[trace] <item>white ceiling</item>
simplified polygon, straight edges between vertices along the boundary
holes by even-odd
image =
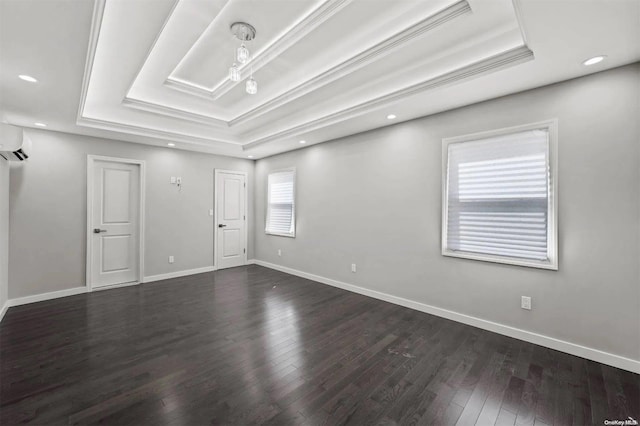
[[[178,148],[233,156],[258,158],[302,147],[298,140],[305,139],[308,145],[611,68],[640,60],[640,0],[341,0],[171,0],[137,1],[125,0],[0,0],[0,111],[2,121],[27,127],[43,121],[49,129],[163,146],[172,140]],[[247,21],[257,29],[257,38],[247,45],[253,54],[253,74],[259,85],[258,95],[246,95],[243,83],[231,83],[226,77],[237,43],[228,27],[235,21]],[[582,66],[583,60],[596,55],[607,55],[605,62],[589,67]],[[29,74],[40,80],[34,84],[18,79],[19,74]],[[385,118],[390,112],[398,116],[394,122]]]

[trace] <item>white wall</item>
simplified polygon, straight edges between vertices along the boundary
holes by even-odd
[[[9,297],[14,298],[85,286],[86,215],[86,171],[88,154],[138,159],[146,161],[146,183],[145,276],[149,276],[213,266],[213,218],[207,214],[214,204],[214,168],[248,172],[249,218],[253,211],[253,161],[211,155],[48,131],[27,130],[33,144],[33,152],[28,162],[11,164],[10,214]],[[249,220],[249,259],[253,254],[253,221]],[[181,176],[183,180],[182,190],[170,184],[170,176]],[[168,264],[168,255],[175,255],[175,263]]]
[[[640,134],[639,130],[640,68],[637,64],[348,137],[257,161],[256,170],[256,259],[502,324],[640,361]],[[552,118],[559,119],[559,271],[551,271],[446,257],[441,256],[441,142],[443,138],[535,122]],[[297,227],[295,239],[264,235],[266,177],[269,171],[294,166],[297,170]],[[520,296],[532,296],[533,311],[520,309]],[[357,263],[358,273],[350,273],[350,263]]]
[[[2,316],[1,311],[5,304],[8,298],[8,255],[9,233],[9,162],[0,156],[0,317]]]

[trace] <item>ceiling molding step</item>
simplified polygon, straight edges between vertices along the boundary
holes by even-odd
[[[211,101],[212,99],[210,92],[204,89],[194,86],[190,85],[182,80],[172,80],[166,79],[162,85],[173,90],[175,90],[194,96]]]
[[[229,127],[228,121],[175,108],[149,102],[138,99],[126,97],[122,102],[122,105],[127,107],[170,117],[177,119],[185,120],[201,124],[211,125],[225,128]]]
[[[82,85],[81,91],[80,102],[76,118],[77,121],[81,120],[84,112],[90,79],[92,72],[93,66],[100,30],[103,17],[106,0],[95,0],[94,8],[88,45]]]
[[[363,103],[325,116],[253,141],[242,145],[244,151],[263,144],[298,134],[311,131],[365,114],[369,111],[420,93],[456,83],[490,73],[534,59],[534,54],[527,46],[523,45],[449,72],[432,79],[424,81],[373,99]]]
[[[524,22],[522,9],[521,0],[512,0],[513,5],[516,18],[521,34],[524,45],[528,45],[528,38],[523,21]]]
[[[241,71],[252,66],[255,73],[281,54],[333,16],[353,0],[328,0],[299,22],[289,31],[284,34],[267,48],[257,54],[255,58],[250,62],[239,67]],[[223,82],[216,87],[211,93],[214,99],[218,99],[238,84],[238,82],[233,82],[226,78]]]
[[[310,33],[327,20],[338,12],[353,0],[325,0],[322,4],[301,20],[292,28],[255,55],[253,59],[248,63],[240,66],[240,71],[252,65],[254,72],[266,65],[283,52],[287,50],[305,36]],[[237,82],[233,82],[226,78],[220,82],[212,89],[208,90],[198,85],[191,84],[186,81],[177,79],[172,77],[176,70],[174,70],[165,82],[166,86],[172,88],[178,88],[191,94],[197,94],[204,95],[208,98],[218,99],[238,84]]]
[[[141,67],[138,70],[135,77],[131,82],[125,93],[126,93],[125,98],[127,98],[131,92],[138,81],[142,72],[147,65],[149,60],[169,22],[172,18],[181,0],[174,0],[174,2],[169,13],[165,19],[160,30],[156,35],[153,42],[146,52],[144,60]]]
[[[119,132],[132,135],[155,138],[171,141],[209,147],[214,143],[218,143],[230,145],[236,147],[241,147],[240,143],[231,141],[216,139],[210,139],[193,136],[133,125],[115,122],[101,119],[82,117],[75,123],[79,126],[88,127],[108,131]]]
[[[236,117],[229,122],[230,127],[236,126],[281,106],[312,91],[316,90],[375,61],[380,59],[410,41],[458,17],[472,12],[469,4],[466,0],[462,0],[408,27],[368,49],[363,51],[347,60],[314,77],[253,109]]]

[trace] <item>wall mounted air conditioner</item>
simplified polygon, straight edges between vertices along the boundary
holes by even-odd
[[[29,158],[31,151],[31,140],[24,133],[22,128],[4,123],[0,123],[0,155],[10,161],[24,161]]]

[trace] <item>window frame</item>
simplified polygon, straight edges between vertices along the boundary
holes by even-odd
[[[265,234],[268,235],[292,238],[295,238],[296,234],[296,221],[297,199],[296,195],[297,191],[297,175],[295,166],[287,168],[272,170],[267,173],[266,186],[266,200],[265,223]],[[269,176],[273,174],[282,173],[285,172],[293,172],[293,205],[292,214],[293,226],[292,233],[286,233],[270,232],[268,229],[270,214],[270,197]]]
[[[442,184],[441,252],[443,256],[519,266],[551,270],[558,270],[558,148],[557,137],[558,119],[551,119],[527,124],[442,139],[442,170],[441,174]],[[448,249],[447,245],[448,213],[448,148],[450,144],[476,141],[492,137],[500,136],[538,129],[548,130],[549,140],[548,150],[550,174],[551,178],[548,213],[547,246],[548,260],[544,261],[525,259],[489,254],[455,251]]]

